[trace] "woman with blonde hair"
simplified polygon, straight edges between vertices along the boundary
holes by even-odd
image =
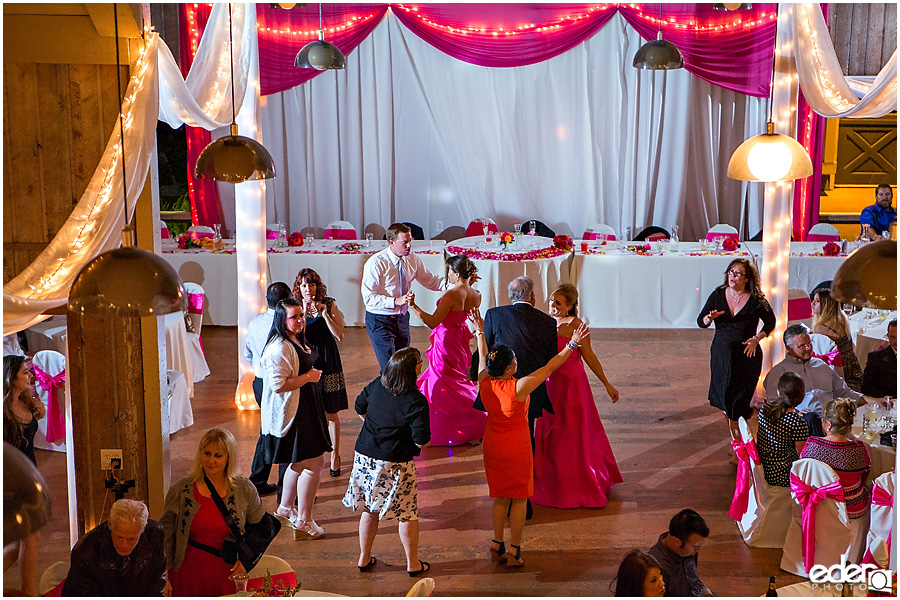
[[[234,585],[228,577],[247,573],[239,559],[233,564],[228,564],[222,555],[226,539],[234,541],[230,528],[212,496],[214,492],[221,498],[243,535],[247,523],[259,523],[265,512],[255,487],[249,479],[237,476],[236,467],[238,461],[236,441],[231,432],[217,427],[206,432],[201,439],[189,474],[169,488],[160,522],[164,528],[167,577],[165,596],[224,596],[234,593]]]
[[[829,289],[819,288],[813,292],[812,310],[814,314],[812,332],[825,335],[834,342],[840,354],[839,359],[832,365],[836,372],[841,375],[849,388],[857,392],[861,391],[863,372],[854,350],[848,317],[842,311],[839,303],[831,297]]]
[[[561,508],[602,507],[606,505],[611,487],[623,481],[602,422],[598,413],[585,368],[585,363],[604,385],[613,403],[617,402],[619,394],[606,377],[601,364],[593,350],[588,333],[581,344],[547,380],[548,392],[554,403],[555,414],[546,414],[535,422],[535,471],[533,503]],[[573,284],[562,284],[550,296],[549,313],[557,322],[557,349],[562,350],[570,340],[574,331],[584,324],[577,316],[578,292]]]

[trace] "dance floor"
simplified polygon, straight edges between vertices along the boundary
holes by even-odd
[[[713,330],[651,330],[597,329],[592,334],[594,348],[611,382],[621,391],[619,403],[612,405],[598,379],[589,373],[597,404],[625,481],[613,488],[606,508],[566,510],[535,506],[535,518],[526,524],[523,547],[524,569],[507,569],[490,561],[491,507],[479,446],[426,449],[419,461],[420,557],[431,563],[436,596],[611,596],[610,583],[624,554],[633,548],[648,549],[666,528],[670,516],[688,506],[702,513],[712,532],[700,551],[699,568],[702,580],[719,596],[758,596],[766,591],[769,575],[778,575],[778,587],[802,580],[779,570],[781,549],[748,549],[727,513],[734,487],[735,468],[728,464],[724,417],[707,404],[709,348]],[[280,534],[269,550],[290,562],[304,588],[354,596],[401,596],[415,581],[407,576],[396,522],[384,522],[372,550],[380,562],[370,574],[359,573],[355,566],[358,554],[357,515],[341,505],[360,423],[352,407],[354,396],[377,374],[377,364],[363,328],[349,328],[341,347],[352,409],[342,412],[342,442],[343,474],[335,480],[327,475],[327,461],[313,516],[329,533],[321,540],[294,542],[288,530]],[[240,472],[247,475],[259,429],[259,413],[238,411],[233,404],[237,355],[235,327],[203,327],[204,344],[212,375],[195,386],[194,425],[171,436],[171,469],[173,481],[186,474],[202,433],[217,425],[233,431],[240,445]],[[38,451],[37,462],[49,485],[54,504],[52,520],[44,530],[37,573],[59,560],[68,560],[68,536],[63,454]],[[427,328],[413,328],[413,343],[422,350],[428,347]],[[19,587],[18,566],[6,573],[4,586]],[[267,496],[263,505],[274,512],[275,497]]]

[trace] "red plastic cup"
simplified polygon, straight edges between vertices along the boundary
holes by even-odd
[[[581,250],[584,254],[588,252],[589,242],[587,241],[582,241],[581,244]]]

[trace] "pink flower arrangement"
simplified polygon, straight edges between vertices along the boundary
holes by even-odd
[[[506,250],[508,244],[514,241],[514,235],[510,232],[506,231],[501,233],[498,237],[500,243],[504,250]]]
[[[518,253],[496,252],[483,252],[470,248],[466,248],[455,246],[446,246],[446,252],[452,255],[464,255],[474,259],[483,260],[511,261],[534,260],[557,257],[568,252],[555,246],[539,250],[534,250]],[[417,252],[417,254],[430,253],[432,252]]]
[[[823,252],[825,256],[836,256],[840,253],[841,249],[839,245],[832,241],[826,242],[823,247]]]
[[[572,250],[574,244],[572,240],[569,236],[562,234],[554,236],[553,241],[554,247],[558,248],[566,252]]]
[[[726,237],[723,242],[722,247],[724,251],[731,252],[738,250],[738,243],[735,239],[730,237]]]
[[[179,249],[201,248],[201,245],[197,241],[187,234],[183,234],[177,238],[177,242]]]

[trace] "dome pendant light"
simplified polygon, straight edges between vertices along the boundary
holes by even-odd
[[[831,289],[831,296],[841,302],[855,306],[889,310],[897,310],[897,231],[896,222],[891,225],[890,238],[864,244],[844,259],[834,277]]]
[[[75,278],[69,294],[68,307],[70,311],[86,314],[110,314],[128,317],[157,316],[183,310],[184,295],[182,282],[173,268],[159,256],[134,246],[134,227],[128,220],[124,124],[124,116],[120,110],[119,118],[124,210],[123,247],[102,253],[86,264]],[[121,105],[121,78],[119,66],[118,6],[114,3],[115,21],[117,79]]]
[[[660,4],[659,30],[656,40],[649,41],[640,47],[633,58],[633,67],[646,70],[672,70],[685,67],[683,56],[679,49],[672,43],[662,39],[661,25],[662,21],[662,4]]]
[[[200,154],[195,165],[194,177],[199,179],[219,181],[235,184],[250,180],[270,179],[275,177],[274,161],[266,148],[255,139],[239,135],[236,120],[234,89],[232,24],[232,7],[229,3],[229,40],[231,76],[231,88],[233,119],[230,128],[230,134],[212,141]]]
[[[320,2],[319,7],[319,22],[320,26],[318,34],[319,39],[308,43],[299,51],[295,58],[294,66],[301,68],[312,68],[318,70],[340,70],[345,68],[345,57],[338,47],[324,40],[324,29],[322,23],[322,6]]]

